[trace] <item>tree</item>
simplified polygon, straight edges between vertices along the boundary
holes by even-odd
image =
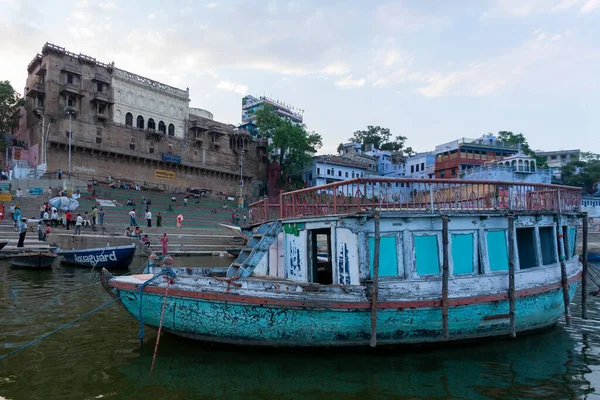
[[[407,138],[398,134],[393,140],[389,140],[392,136],[390,129],[377,126],[373,126],[369,125],[365,130],[359,130],[354,132],[353,136],[350,140],[361,144],[362,150],[365,151],[366,144],[373,144],[374,148],[389,151],[399,151],[403,150],[405,142]]]
[[[581,153],[581,159],[577,161],[572,161],[565,166],[561,168],[561,178],[564,184],[572,186],[582,187],[587,193],[594,193],[594,184],[600,181],[600,157],[598,154],[590,153]]]
[[[535,159],[538,168],[547,168],[546,158],[537,156],[533,150],[532,151],[530,147],[526,138],[522,133],[516,134],[510,131],[499,131],[497,135],[498,135],[498,140],[504,143],[516,145],[520,145],[520,148],[523,153]]]
[[[20,116],[20,107],[24,105],[24,100],[20,98],[20,95],[14,90],[9,81],[0,81],[0,134],[9,133],[15,128],[18,128]]]
[[[306,128],[303,124],[294,124],[289,120],[281,118],[276,114],[271,106],[267,105],[262,109],[256,112],[256,124],[259,131],[258,135],[262,138],[268,139],[269,145],[268,150],[278,162],[281,168],[283,178],[287,180],[290,178],[297,177],[304,167],[310,163],[313,155],[322,145],[322,137],[318,133],[312,132],[308,132]]]

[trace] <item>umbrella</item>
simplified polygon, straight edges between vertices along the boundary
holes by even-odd
[[[79,206],[79,202],[71,198],[64,196],[60,197],[58,197],[52,198],[49,202],[50,205],[57,208],[57,209],[66,210],[76,210]]]

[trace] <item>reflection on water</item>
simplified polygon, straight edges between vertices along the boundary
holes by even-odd
[[[347,351],[328,350],[302,351],[254,349],[208,345],[167,335],[162,336],[154,375],[149,372],[157,332],[147,327],[142,350],[137,339],[139,324],[120,307],[114,305],[0,363],[0,396],[10,400],[29,399],[238,399],[358,399],[383,398],[406,399],[496,399],[519,398],[546,399],[595,398],[595,387],[600,387],[600,334],[597,327],[600,316],[599,299],[591,296],[587,322],[575,317],[571,328],[560,325],[553,329],[511,340],[471,343],[439,348],[426,347]],[[52,271],[13,270],[0,263],[0,356],[110,300],[98,283],[98,272],[56,265]],[[212,257],[175,259],[175,264],[214,267],[227,265],[232,259]],[[579,305],[574,305],[573,314],[580,315]],[[131,269],[138,267],[144,261],[139,258]]]

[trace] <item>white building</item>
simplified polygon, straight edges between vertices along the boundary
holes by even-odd
[[[574,150],[565,150],[542,152],[535,152],[536,156],[546,158],[546,162],[549,168],[553,173],[554,179],[561,180],[561,168],[565,166],[570,162],[579,160],[580,154],[581,153],[579,149]]]
[[[405,173],[407,177],[420,178],[424,179],[427,178],[435,178],[435,156],[433,152],[424,152],[422,153],[418,153],[414,155],[407,158],[405,162]]]
[[[535,159],[520,152],[513,156],[481,166],[461,171],[459,177],[463,179],[476,180],[499,181],[520,182],[533,183],[550,184],[552,180],[552,171],[548,169],[542,169],[538,170]]]
[[[141,129],[153,129],[166,135],[183,139],[185,130],[185,122],[189,114],[189,89],[185,90],[178,89],[126,71],[115,68],[112,77],[112,85],[114,92],[114,123],[137,127]]]
[[[364,177],[369,175],[369,165],[349,158],[331,155],[323,155],[313,157],[313,161],[304,171],[303,177],[308,187],[318,186],[350,179]]]

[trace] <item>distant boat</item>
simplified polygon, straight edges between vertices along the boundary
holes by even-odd
[[[35,269],[42,269],[51,268],[53,263],[56,258],[56,255],[52,253],[42,252],[33,252],[29,253],[23,253],[10,256],[9,259],[11,266],[15,267]]]
[[[588,253],[587,257],[587,261],[592,262],[600,262],[600,253]]]
[[[106,247],[102,248],[82,249],[71,249],[73,250],[58,249],[56,253],[61,257],[62,263],[90,267],[94,267],[110,269],[127,269],[130,265],[134,256],[136,248],[135,243],[130,245]]]

